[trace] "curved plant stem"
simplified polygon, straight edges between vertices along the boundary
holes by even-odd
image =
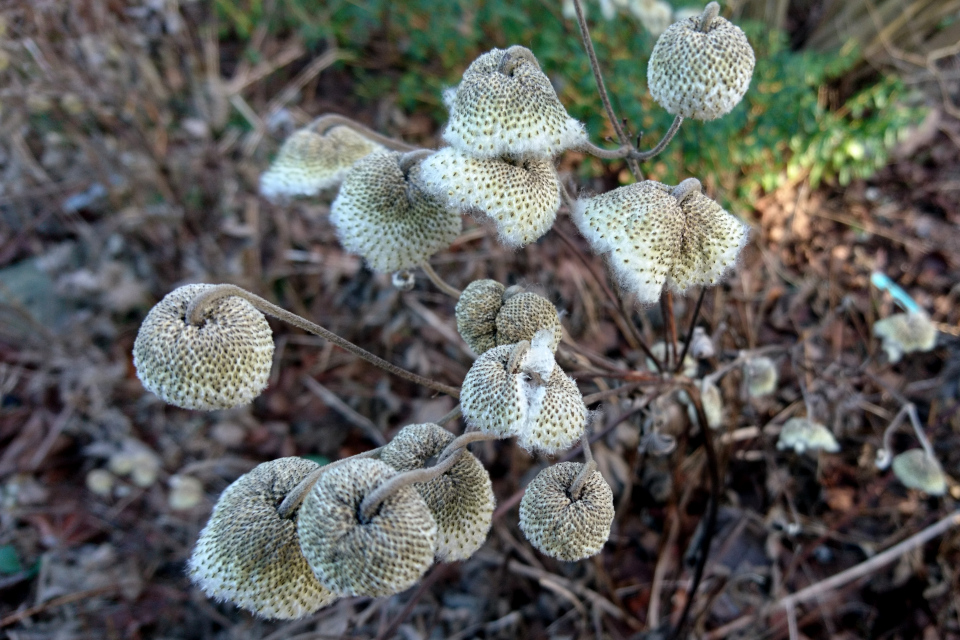
[[[917,414],[916,406],[912,403],[908,403],[903,406],[885,430],[883,436],[883,448],[877,452],[875,463],[878,469],[883,470],[889,467],[893,457],[892,444],[892,435],[900,426],[903,422],[904,418],[909,417],[913,430],[927,457],[933,460],[937,460],[931,444],[925,434]]]
[[[684,119],[682,116],[677,115],[668,130],[657,144],[650,150],[643,152],[636,152],[630,156],[636,160],[643,161],[648,160],[660,154],[666,147],[678,131]]]
[[[702,185],[697,178],[687,178],[671,190],[670,194],[681,204],[686,198],[694,193],[702,193]]]
[[[598,89],[599,94],[610,121],[622,147],[630,145],[630,140],[626,135],[615,113],[606,90],[602,75],[584,14],[581,0],[573,0],[579,27],[584,45]],[[627,158],[627,165],[631,172],[638,181],[643,179],[643,174],[636,160]]]
[[[717,514],[721,488],[720,483],[719,465],[716,452],[713,446],[711,430],[704,426],[709,424],[703,409],[700,388],[691,382],[684,385],[696,411],[699,424],[703,425],[699,431],[702,436],[710,484],[710,497],[705,518],[702,541],[698,553],[691,587],[679,620],[669,640],[678,640],[682,637],[688,622],[689,615],[702,579],[716,527]]]
[[[443,461],[457,451],[474,442],[496,440],[502,439],[501,436],[479,431],[468,431],[457,437],[447,445],[437,458],[438,463]]]
[[[582,451],[584,456],[585,462],[583,467],[575,478],[569,490],[571,498],[575,501],[579,500],[584,486],[587,481],[597,469],[597,465],[594,459],[590,443],[590,429],[587,428],[582,439]]]
[[[205,312],[209,304],[219,299],[232,296],[243,298],[264,314],[270,315],[327,340],[356,355],[386,371],[405,379],[459,399],[459,389],[431,380],[390,363],[317,324],[305,319],[237,286],[228,284],[222,284],[213,286],[193,299],[188,306],[185,319],[193,325],[203,324]]]
[[[700,309],[705,296],[706,287],[702,287],[695,306],[686,337],[683,348],[678,358],[678,362],[675,366],[674,374],[680,372],[683,368],[682,364],[688,352],[693,335]]]
[[[277,509],[278,514],[281,519],[289,518],[299,508],[306,496],[316,483],[323,473],[349,460],[376,457],[384,447],[379,447],[368,451],[335,461],[320,467],[309,474],[288,493]]]
[[[448,423],[456,420],[462,416],[462,407],[458,404],[455,408],[442,417],[436,421],[436,424],[441,425],[445,425]]]
[[[683,116],[676,116],[670,127],[659,142],[652,149],[643,152],[636,150],[629,142],[616,149],[604,149],[589,141],[582,143],[578,150],[602,159],[625,159],[641,161],[648,160],[660,154],[666,147],[678,131],[683,121]]]
[[[462,292],[444,281],[429,264],[429,263],[425,261],[420,266],[421,268],[434,285],[443,292],[455,299],[459,298]]]
[[[450,469],[460,459],[461,455],[455,453],[432,467],[417,469],[400,473],[392,477],[368,494],[361,503],[359,510],[362,521],[367,522],[372,518],[376,511],[383,502],[401,488],[413,484],[426,482],[441,475]]]
[[[434,151],[429,149],[415,149],[402,154],[398,161],[399,166],[405,177],[414,165],[421,161],[430,155],[434,153]]]
[[[336,126],[345,126],[359,133],[368,139],[392,150],[404,152],[418,150],[418,147],[403,142],[379,133],[345,116],[337,114],[329,114],[318,117],[309,126],[321,134]]]
[[[710,2],[705,7],[700,16],[700,21],[699,30],[705,34],[709,29],[713,20],[719,15],[720,8],[718,2]]]

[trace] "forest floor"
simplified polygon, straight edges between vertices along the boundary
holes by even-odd
[[[499,507],[487,543],[468,561],[433,567],[419,586],[387,599],[348,598],[297,622],[269,622],[204,596],[185,576],[185,562],[218,496],[228,484],[260,462],[296,454],[330,461],[372,448],[406,424],[436,420],[456,406],[454,400],[390,376],[326,342],[272,321],[277,348],[270,386],[250,406],[208,413],[175,409],[142,389],[130,355],[140,322],[153,303],[184,282],[231,282],[246,287],[417,373],[459,387],[473,360],[453,321],[454,302],[419,273],[413,291],[401,292],[340,247],[328,218],[329,198],[273,204],[257,194],[258,177],[287,132],[323,112],[345,113],[413,143],[437,146],[437,124],[385,104],[362,108],[350,98],[348,75],[308,61],[297,42],[265,39],[263,63],[233,62],[209,32],[161,2],[118,13],[116,3],[93,1],[62,11],[37,3],[4,3],[0,134],[0,632],[13,640],[104,638],[630,638],[670,626],[685,603],[709,493],[703,446],[670,384],[644,384],[602,402],[594,454],[615,495],[616,517],[610,541],[594,559],[561,563],[534,551],[517,526],[517,504],[525,484],[550,461],[530,455],[510,440],[473,446],[491,475]],[[783,185],[740,214],[754,229],[735,274],[706,294],[698,323],[714,341],[716,356],[697,362],[697,377],[763,355],[775,361],[780,383],[770,396],[750,398],[739,366],[722,376],[723,426],[713,435],[723,477],[718,525],[694,609],[698,638],[788,638],[791,613],[798,638],[960,639],[960,530],[955,526],[853,580],[789,607],[785,597],[868,560],[955,512],[960,491],[960,268],[960,122],[935,109],[888,166],[869,180],[812,189],[802,180]],[[663,340],[661,311],[619,304],[604,267],[562,211],[554,230],[518,252],[502,248],[490,228],[467,217],[461,238],[430,262],[441,276],[458,289],[481,277],[529,287],[557,304],[568,340],[559,360],[586,394],[630,384],[594,365],[647,371],[638,340]],[[949,480],[947,495],[936,499],[907,488],[873,463],[885,428],[907,402],[914,404]],[[889,363],[872,331],[873,322],[897,311],[891,298],[869,285],[878,270],[903,287],[942,329],[935,349]],[[840,452],[802,455],[775,447],[784,421],[807,413],[834,431]],[[679,440],[675,452],[659,458],[638,452],[640,434],[655,427]],[[677,297],[673,307],[682,334],[690,322],[695,298]],[[893,439],[897,452],[918,445],[905,428]],[[270,74],[299,59],[299,74]],[[577,165],[568,153],[561,170]]]

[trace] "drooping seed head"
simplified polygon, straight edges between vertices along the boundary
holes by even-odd
[[[540,329],[549,329],[552,333],[550,351],[555,352],[562,337],[562,329],[556,307],[544,297],[531,292],[523,292],[510,297],[505,301],[496,318],[496,341],[498,345],[514,344],[524,340],[531,341]]]
[[[307,615],[337,599],[338,595],[320,584],[301,552],[297,530],[296,511],[291,519],[279,518],[276,506],[297,484],[320,465],[302,458],[288,457],[261,464],[231,484],[220,497],[207,524],[202,531],[188,563],[190,577],[208,596],[233,603],[266,618],[291,619]]]
[[[343,463],[323,474],[306,497],[300,509],[298,528],[303,554],[319,580],[327,588],[342,594],[378,597],[398,593],[417,582],[433,561],[436,548],[437,524],[424,500],[414,487],[405,485],[384,501],[368,521],[362,520],[359,511],[363,498],[398,472],[386,463],[368,458]]]
[[[460,234],[461,218],[457,210],[446,206],[443,200],[426,194],[422,180],[420,163],[414,164],[405,174],[400,165],[400,153],[384,152],[370,155],[358,161],[348,173],[331,208],[331,221],[335,226],[342,245],[348,250],[361,255],[374,270],[381,272],[391,272],[419,265],[435,253],[447,247]]]
[[[564,561],[577,561],[598,553],[609,538],[614,512],[612,491],[600,473],[594,470],[583,485],[579,498],[574,500],[570,494],[571,486],[584,465],[579,463],[562,462],[542,470],[527,487],[520,506],[520,527],[527,539],[542,553]]]
[[[658,38],[648,63],[647,78],[650,92],[655,101],[671,114],[706,121],[718,118],[728,113],[740,102],[749,86],[755,65],[754,52],[742,30],[722,17],[714,17],[705,31],[701,31],[701,17],[697,16],[671,24]]]
[[[747,390],[750,397],[757,398],[765,396],[775,392],[778,386],[778,370],[773,360],[764,356],[747,359],[743,369]]]
[[[193,325],[186,319],[186,312],[191,300],[214,285],[199,284],[179,287],[165,297],[151,309],[141,325],[134,345],[133,356],[137,374],[145,388],[169,403],[182,408],[207,410],[226,409],[248,403],[266,388],[271,369],[274,346],[271,330],[264,316],[244,299],[234,296],[217,299],[208,305],[201,325]]]
[[[513,46],[506,50],[494,49],[482,55],[469,66],[455,92],[444,96],[450,111],[450,118],[442,138],[453,147],[478,158],[493,158],[505,155],[551,158],[564,150],[577,146],[587,138],[583,125],[569,116],[559,100],[553,87],[531,51],[521,46]]]
[[[874,323],[874,334],[882,339],[882,347],[887,354],[889,361],[894,363],[898,362],[905,353],[930,351],[935,346],[937,337],[937,330],[927,315],[922,312],[912,312],[895,314]]]
[[[382,146],[369,140],[349,127],[336,126],[321,134],[310,126],[296,131],[284,142],[269,169],[261,176],[260,189],[262,195],[271,199],[281,196],[313,196],[324,190],[338,186],[355,162],[368,155],[383,150]]]
[[[799,454],[809,451],[823,450],[832,453],[838,452],[840,447],[831,431],[821,424],[806,418],[798,418],[794,417],[787,421],[782,427],[777,444],[777,449],[784,449],[791,448]]]
[[[920,490],[930,495],[939,496],[945,494],[947,489],[946,477],[939,463],[936,459],[929,457],[923,449],[911,449],[894,457],[892,463],[893,472],[906,487]]]
[[[471,349],[479,355],[496,346],[496,318],[503,304],[504,286],[494,280],[482,279],[470,283],[460,295],[455,310],[458,331]]]
[[[467,450],[451,469],[437,478],[413,485],[424,499],[438,525],[436,558],[440,561],[449,562],[466,559],[482,546],[491,526],[495,501],[489,474],[477,458]],[[381,450],[379,459],[401,472],[423,468],[431,458],[438,456],[455,437],[449,432],[434,423],[407,425]]]
[[[619,188],[595,197],[579,199],[574,206],[573,219],[596,253],[606,255],[608,262],[624,288],[634,293],[641,304],[651,304],[659,300],[664,283],[681,292],[693,285],[715,285],[725,271],[733,265],[747,238],[746,226],[697,191],[685,193],[681,202],[671,194],[671,187],[652,181],[644,181]]]
[[[461,391],[461,404],[464,416],[469,423],[482,431],[502,436],[516,436],[521,447],[551,454],[568,448],[582,437],[585,429],[587,410],[575,382],[556,365],[551,347],[553,332],[547,328],[538,332],[532,341],[495,347],[487,351],[476,360],[465,378]]]
[[[452,147],[447,147],[425,159],[422,164],[422,180],[429,192],[444,200],[449,206],[465,213],[482,212],[496,223],[500,239],[506,246],[519,247],[537,240],[553,225],[560,202],[560,182],[551,159],[527,159],[515,162],[499,158],[481,159]]]

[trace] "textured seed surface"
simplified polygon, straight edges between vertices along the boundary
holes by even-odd
[[[288,457],[261,464],[231,484],[223,493],[215,506],[209,521],[202,531],[188,563],[189,576],[208,596],[233,603],[266,618],[292,619],[307,615],[337,599],[337,595],[320,584],[301,553],[297,531],[296,511],[292,518],[280,519],[275,508],[293,488],[320,465],[302,458]]]
[[[783,425],[778,439],[777,448],[782,449],[791,448],[801,454],[807,451],[813,451],[822,450],[833,453],[838,452],[840,447],[832,432],[823,425],[806,418],[792,418]]]
[[[914,312],[895,314],[874,323],[874,334],[882,340],[882,346],[891,362],[898,362],[905,353],[930,351],[936,345],[937,330],[926,314]]]
[[[398,472],[384,462],[371,459],[358,459],[331,469],[322,475],[301,505],[298,527],[303,554],[321,583],[332,591],[349,595],[384,596],[400,592],[417,582],[433,562],[437,537],[437,525],[426,503],[414,487],[406,485],[385,500],[371,519],[366,522],[360,520],[359,509],[364,497]]]
[[[272,198],[279,196],[312,196],[323,190],[338,186],[355,162],[372,153],[383,150],[382,146],[369,140],[348,127],[336,126],[321,134],[309,127],[296,131],[284,142],[268,171],[261,176],[260,190],[265,197]]]
[[[503,285],[493,280],[485,279],[472,282],[463,290],[456,305],[455,311],[458,332],[472,350],[479,355],[496,346],[496,317],[503,304],[502,296],[505,290]]]
[[[214,285],[199,284],[182,286],[170,293],[151,309],[140,328],[134,345],[133,356],[137,374],[145,388],[169,403],[182,408],[207,410],[224,409],[248,403],[262,392],[268,383],[274,349],[271,329],[263,315],[248,302],[238,297],[221,298],[210,304],[199,327],[186,321],[186,308],[195,297]]]
[[[658,38],[648,63],[647,78],[650,92],[655,101],[671,114],[705,121],[716,119],[728,113],[738,104],[749,87],[755,64],[754,53],[743,31],[722,17],[714,18],[705,34],[699,30],[700,20],[698,16],[677,22],[667,28]]]
[[[582,198],[575,204],[573,218],[582,234],[587,238],[596,253],[606,255],[610,265],[624,287],[635,294],[641,304],[651,304],[658,301],[665,283],[681,293],[692,285],[715,285],[736,260],[748,237],[746,226],[707,197],[697,193],[690,194],[681,204],[670,193],[670,187],[653,181],[645,181],[616,189],[593,198]]]
[[[553,87],[531,52],[523,47],[515,46],[506,50],[494,49],[478,58],[467,69],[456,91],[445,94],[444,98],[450,111],[450,118],[442,138],[452,146],[478,158],[493,158],[505,155],[551,158],[564,150],[577,146],[587,138],[583,125],[569,116],[559,100]]]
[[[569,489],[584,465],[580,463],[562,462],[542,470],[527,487],[520,506],[520,526],[527,539],[542,553],[564,561],[577,561],[598,553],[608,539],[614,515],[613,497],[611,489],[598,471],[594,471],[585,482],[578,500],[572,500]]]
[[[374,270],[381,272],[391,272],[419,265],[435,253],[447,247],[459,234],[462,224],[458,209],[446,206],[443,200],[429,195],[424,191],[420,165],[414,165],[405,177],[399,165],[400,153],[386,152],[372,154],[357,162],[347,175],[331,208],[331,221],[335,226],[342,245],[348,250],[361,255]]]
[[[892,463],[892,469],[896,476],[906,487],[920,490],[931,495],[942,495],[946,493],[947,487],[946,477],[938,461],[934,460],[927,456],[923,449],[911,449],[894,457]]]
[[[555,306],[545,298],[532,292],[525,292],[510,297],[503,305],[496,318],[496,341],[498,345],[514,344],[523,340],[531,340],[540,329],[549,329],[552,333],[550,348],[554,353],[562,337],[562,331],[559,316]]]
[[[586,423],[586,408],[576,383],[556,365],[549,345],[553,334],[548,330],[540,332],[541,340],[519,361],[517,371],[510,371],[509,367],[516,345],[502,345],[489,350],[476,360],[465,378],[461,391],[461,404],[464,416],[469,423],[482,431],[502,436],[516,436],[521,447],[550,454],[567,449],[583,435]]]
[[[523,246],[538,239],[553,225],[560,202],[560,184],[552,159],[530,159],[511,161],[499,158],[485,159],[474,157],[453,147],[447,147],[428,157],[422,162],[422,180],[429,192],[446,201],[449,206],[465,212],[481,212],[495,221],[502,243],[514,247]]]
[[[436,559],[449,562],[466,559],[482,546],[491,526],[495,500],[489,475],[485,468],[471,452],[465,451],[458,462],[446,473],[427,482],[414,485],[426,502],[438,525]],[[438,456],[454,438],[453,434],[436,424],[427,423],[405,426],[381,451],[379,459],[401,472],[423,468],[432,457]]]

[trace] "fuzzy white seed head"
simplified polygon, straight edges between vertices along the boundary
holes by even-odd
[[[426,189],[451,207],[465,213],[481,212],[496,222],[501,241],[507,246],[518,247],[537,240],[552,226],[560,205],[560,182],[551,159],[529,159],[514,162],[499,158],[485,159],[474,157],[453,147],[447,147],[423,160],[421,176]]]
[[[814,452],[820,450],[835,453],[839,451],[840,447],[833,434],[824,425],[805,418],[791,418],[782,427],[777,444],[777,449],[786,449],[791,448],[799,454],[809,451]]]
[[[939,496],[945,494],[947,489],[947,480],[941,466],[937,460],[928,456],[923,449],[911,449],[894,457],[892,463],[892,469],[897,478],[907,487],[920,490],[930,495]]]
[[[714,17],[705,33],[700,30],[700,15],[670,25],[659,37],[648,62],[647,78],[650,92],[655,101],[671,114],[706,121],[718,118],[728,113],[739,103],[749,86],[755,65],[754,52],[742,30],[722,17]]]
[[[372,153],[384,150],[382,146],[369,140],[349,127],[336,126],[321,134],[310,126],[296,131],[284,142],[269,169],[261,176],[260,191],[266,197],[272,199],[282,196],[312,196],[339,185],[355,162]]]
[[[400,153],[385,152],[370,155],[357,162],[347,175],[331,208],[331,221],[336,228],[341,242],[346,249],[363,256],[372,269],[381,272],[392,272],[417,266],[439,251],[447,247],[459,234],[462,224],[460,215],[456,209],[448,207],[442,200],[427,194],[423,189],[420,164],[414,164],[405,174],[400,165]]]
[[[887,354],[889,361],[894,363],[898,362],[905,353],[930,351],[935,345],[937,337],[937,330],[927,315],[921,312],[895,314],[874,323],[874,334],[882,340],[882,347]]]
[[[450,110],[450,118],[442,138],[453,147],[479,158],[494,158],[508,154],[517,157],[551,158],[563,151],[577,146],[587,139],[583,125],[569,116],[559,100],[553,87],[530,50],[518,45],[505,50],[495,49],[482,55],[469,66],[456,90],[444,93],[444,100]]]
[[[759,398],[773,393],[777,390],[779,379],[777,367],[773,360],[764,356],[759,356],[747,360],[744,366],[744,377],[749,396],[753,398]]]

